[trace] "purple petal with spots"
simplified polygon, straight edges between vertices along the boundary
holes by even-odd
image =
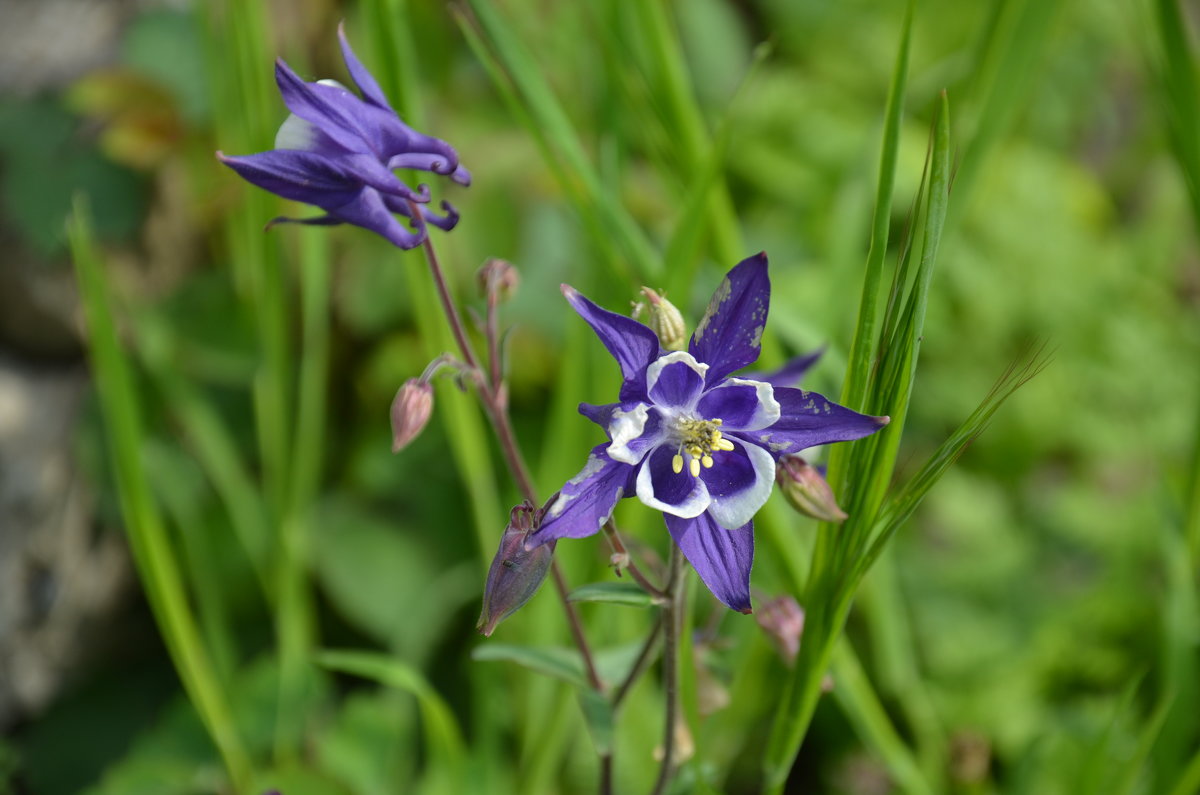
[[[646,369],[653,360],[657,358],[660,351],[657,335],[649,328],[631,318],[602,309],[567,284],[560,286],[564,296],[579,315],[590,324],[603,344],[618,362],[624,379],[620,394],[621,401],[645,399],[646,387]]]
[[[813,352],[792,358],[778,369],[768,373],[747,373],[742,376],[747,379],[767,382],[776,387],[793,387],[797,386],[805,374],[821,357],[825,351],[825,345]]]
[[[691,406],[699,395],[704,385],[704,377],[685,361],[675,361],[662,368],[657,379],[649,390],[649,397],[656,405],[677,407],[682,406]]]
[[[632,495],[636,467],[614,461],[605,454],[606,443],[593,448],[584,469],[564,485],[559,494],[548,506],[540,528],[528,538],[527,549],[560,538],[581,538],[595,534],[610,517],[617,502],[623,497]]]
[[[637,495],[644,504],[662,511],[689,518],[702,513],[712,503],[703,479],[692,476],[686,466],[679,474],[673,471],[672,460],[676,452],[674,448],[664,445],[650,452],[640,467],[636,484]]]
[[[706,311],[693,334],[688,349],[698,361],[708,363],[707,383],[715,384],[734,371],[752,364],[759,357],[761,336],[767,320],[770,289],[765,252],[744,260],[731,270],[714,293]]]
[[[796,453],[807,448],[828,443],[858,439],[877,431],[888,423],[888,418],[861,414],[834,403],[818,393],[792,388],[775,388],[774,395],[781,407],[781,418],[770,427],[756,431],[737,432],[737,436],[753,442],[768,450],[776,458],[784,454]]]
[[[781,408],[773,396],[773,388],[765,382],[746,381],[742,379],[729,379],[724,383],[706,392],[697,404],[697,412],[703,417],[709,419],[722,419],[722,431],[756,430],[770,426],[779,419]]]
[[[718,526],[707,513],[692,519],[684,519],[664,513],[664,518],[671,535],[708,589],[722,602],[731,608],[743,613],[751,613],[750,576],[754,554],[753,523],[749,522],[733,531]]]

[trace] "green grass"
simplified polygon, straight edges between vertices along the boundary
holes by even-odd
[[[456,144],[475,180],[467,191],[434,183],[464,214],[458,229],[434,238],[458,303],[482,314],[473,274],[489,255],[513,261],[523,281],[501,313],[514,428],[544,496],[578,471],[601,436],[575,406],[611,399],[618,369],[558,295],[562,281],[621,312],[644,285],[663,289],[693,323],[722,272],[759,249],[770,254],[773,295],[763,366],[826,344],[826,355],[803,385],[892,422],[881,434],[819,454],[848,521],[818,525],[773,498],[756,520],[755,603],[790,592],[807,611],[799,658],[789,668],[751,618],[725,612],[693,577],[684,614],[699,633],[682,651],[682,716],[695,751],[678,772],[675,792],[865,792],[877,778],[904,792],[1191,793],[1200,781],[1197,628],[1200,624],[1200,475],[1195,268],[1200,214],[1196,32],[1173,0],[1132,8],[1037,2],[872,4],[535,2],[319,2],[301,17],[273,18],[268,3],[215,1],[138,28],[127,66],[163,89],[182,131],[148,172],[154,222],[125,194],[133,163],[104,191],[85,178],[66,233],[79,289],[97,411],[89,417],[80,462],[97,492],[97,523],[125,533],[159,645],[130,648],[132,658],[181,682],[149,725],[100,713],[73,691],[0,743],[0,788],[55,793],[55,767],[72,767],[94,792],[593,792],[599,748],[613,751],[615,792],[650,791],[663,718],[661,666],[654,662],[615,710],[587,687],[560,608],[548,588],[485,641],[472,632],[486,571],[517,493],[472,390],[438,379],[435,422],[398,457],[388,453],[387,408],[397,387],[454,344],[420,253],[398,253],[363,230],[264,226],[273,216],[316,214],[242,184],[211,156],[266,150],[286,112],[271,82],[272,59],[281,54],[306,78],[346,78],[336,48],[337,19],[406,121]],[[620,682],[661,609],[613,578],[603,537],[557,545],[604,679]],[[80,163],[117,158],[89,131],[135,123],[72,109],[77,134],[49,136],[46,102],[4,98],[0,153],[10,160],[51,137]],[[71,198],[17,168],[0,172],[3,201],[23,201],[18,234],[42,246]],[[661,520],[631,499],[615,515],[639,560],[667,559]],[[90,220],[88,205],[178,232],[179,268],[156,246]],[[74,765],[64,737],[107,731],[123,755]],[[182,41],[202,56],[199,70],[155,65]],[[132,663],[114,687],[139,688]]]

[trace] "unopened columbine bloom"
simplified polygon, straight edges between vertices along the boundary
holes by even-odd
[[[284,101],[291,112],[276,135],[275,150],[244,156],[226,156],[218,151],[218,158],[249,182],[285,198],[317,206],[327,214],[311,219],[276,218],[272,223],[291,222],[322,225],[353,224],[378,233],[400,248],[409,249],[421,244],[426,235],[426,223],[448,231],[457,223],[458,214],[448,202],[441,202],[442,214],[429,210],[430,192],[425,184],[413,189],[395,175],[394,169],[413,169],[446,176],[463,185],[470,184],[470,174],[460,165],[457,153],[448,143],[413,130],[396,115],[376,81],[356,57],[339,26],[339,38],[346,66],[362,97],[334,81],[303,82],[281,59],[276,62],[276,80]],[[394,216],[409,218],[410,230]]]
[[[856,439],[873,433],[887,423],[887,418],[863,415],[836,404],[816,393],[731,375],[756,361],[767,317],[770,291],[765,253],[748,258],[731,270],[714,294],[685,351],[665,351],[653,331],[635,320],[600,308],[567,285],[562,291],[575,310],[590,324],[621,367],[623,379],[618,402],[601,406],[581,404],[579,411],[605,429],[610,441],[594,447],[583,470],[564,485],[529,544],[593,535],[609,519],[618,499],[636,495],[643,503],[662,512],[669,532],[708,588],[727,606],[746,613],[751,609],[749,579],[753,558],[753,517],[771,495],[777,458],[817,445]]]

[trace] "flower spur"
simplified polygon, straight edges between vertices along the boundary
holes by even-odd
[[[274,150],[243,156],[227,156],[218,151],[218,158],[250,183],[283,197],[320,207],[326,215],[308,219],[276,218],[270,224],[289,222],[318,225],[355,224],[377,233],[402,249],[415,248],[425,239],[427,223],[448,231],[456,225],[459,216],[451,204],[442,201],[442,214],[429,209],[430,191],[424,184],[414,190],[393,173],[394,169],[413,169],[450,177],[453,181],[469,186],[470,176],[450,144],[418,132],[405,124],[391,107],[376,80],[355,55],[339,25],[339,39],[344,60],[361,97],[334,81],[304,82],[281,60],[276,60],[276,82],[291,114],[278,130]],[[409,219],[411,230],[397,219],[397,215]]]

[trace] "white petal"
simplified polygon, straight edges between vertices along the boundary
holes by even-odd
[[[316,133],[316,126],[294,114],[290,114],[285,120],[276,133],[274,149],[310,151],[313,149]]]
[[[642,436],[648,417],[649,405],[640,403],[629,411],[615,409],[607,431],[613,440],[607,449],[608,456],[617,461],[634,465],[640,461],[646,450],[646,444],[639,445],[637,450],[630,449],[629,444]]]
[[[698,362],[691,354],[685,351],[675,351],[662,356],[648,366],[646,371],[647,381],[647,394],[653,389],[665,367],[676,362],[682,362],[696,372],[703,380],[710,365]]]
[[[682,504],[674,505],[663,502],[655,497],[651,477],[651,468],[648,460],[642,466],[638,474],[636,485],[636,492],[639,499],[648,507],[683,518],[693,518],[699,515],[709,508],[712,501],[706,486],[700,478],[693,478],[695,486],[688,498]]]
[[[755,473],[755,482],[746,489],[733,495],[713,500],[708,507],[709,514],[723,527],[730,530],[737,529],[749,522],[770,497],[775,477],[775,461],[769,453],[756,445],[734,442],[747,452]]]
[[[781,413],[781,406],[774,396],[774,388],[770,383],[738,378],[729,378],[719,385],[705,394],[710,394],[715,391],[729,386],[753,386],[756,391],[758,405],[751,419],[747,422],[739,426],[728,425],[722,430],[743,430],[748,431],[764,429],[769,427],[779,420]]]

